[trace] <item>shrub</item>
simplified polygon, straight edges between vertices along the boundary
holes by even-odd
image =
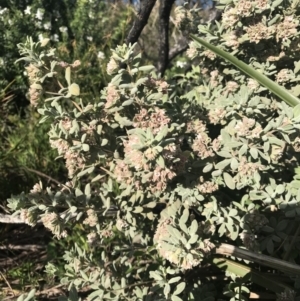
[[[266,89],[209,51],[203,51],[199,43],[192,42],[187,55],[199,58],[202,84],[199,85],[199,77],[190,82],[190,90],[182,94],[172,93],[177,87],[156,76],[152,66],[140,66],[140,56],[134,53],[135,45],[119,46],[113,51],[106,71],[114,77],[93,103],[89,102],[89,95],[81,94],[80,87],[72,78],[73,65],[59,65],[53,49],[48,49],[44,42],[36,43],[29,40],[19,46],[22,56],[30,58],[31,67],[37,69],[31,88],[35,88],[45,105],[38,110],[42,117],[41,122],[51,119],[50,143],[65,160],[70,179],[66,184],[54,189],[43,189],[42,184],[36,184],[29,194],[12,197],[8,205],[29,224],[34,225],[40,220],[58,239],[70,235],[75,223],[83,225],[89,248],[83,249],[76,245],[65,253],[66,273],[61,282],[69,286],[71,300],[78,300],[77,290],[89,289],[88,300],[213,300],[225,296],[234,300],[244,300],[260,285],[277,294],[278,300],[295,297],[299,289],[299,248],[297,219],[299,212],[299,105],[294,108],[280,101]],[[277,81],[296,94],[297,81],[298,9],[297,3],[258,1],[232,1],[225,6],[222,22],[207,26],[199,25],[199,31],[211,44],[217,44]],[[285,66],[291,69],[295,61],[295,69],[283,72],[279,55],[272,53],[276,63],[270,63],[272,48],[266,45],[277,39],[277,50],[289,53]],[[55,96],[47,97],[47,86],[56,87],[56,74],[63,72],[66,79]],[[207,267],[215,274],[219,267],[226,271],[227,280],[211,282]],[[55,274],[55,268],[49,264],[48,270]],[[237,262],[238,259],[249,260],[253,263]],[[233,256],[233,262],[223,255]],[[229,35],[235,36],[229,40],[224,39]],[[273,269],[280,280],[273,276]]]

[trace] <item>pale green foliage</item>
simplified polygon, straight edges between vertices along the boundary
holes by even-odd
[[[173,93],[177,87],[156,77],[152,66],[140,66],[140,56],[134,52],[135,45],[120,46],[113,51],[106,71],[114,77],[97,99],[90,99],[90,95],[81,95],[79,86],[72,80],[75,64],[59,64],[54,50],[28,40],[26,44],[19,45],[23,58],[37,70],[32,78],[32,86],[44,102],[44,107],[39,109],[43,121],[51,118],[50,143],[65,160],[70,179],[65,185],[56,189],[44,189],[38,183],[29,194],[13,197],[9,201],[10,208],[20,214],[28,224],[35,224],[39,219],[56,237],[61,238],[71,233],[75,223],[83,225],[90,248],[86,250],[76,245],[65,253],[66,275],[61,281],[74,291],[88,286],[92,290],[88,300],[214,300],[215,291],[209,280],[197,273],[210,259],[212,249],[220,242],[226,242],[295,262],[299,260],[299,242],[291,240],[296,228],[294,218],[299,216],[300,107],[292,108],[274,98],[269,92],[231,66],[193,43],[187,54],[199,57],[200,68],[194,68],[195,82],[191,76],[190,89],[180,96]],[[249,39],[250,18],[255,12],[257,20],[273,20],[273,14],[280,16],[269,26],[285,24],[282,16],[290,7],[276,7],[263,0],[257,0],[255,7],[248,1],[230,2],[224,11],[239,11],[229,21],[223,16],[223,22],[206,26],[200,25],[199,30],[212,43],[218,44],[271,77],[281,67],[268,59],[263,60],[262,52],[267,59],[274,49],[263,45],[270,40],[278,39],[278,51],[285,51],[292,65],[298,54],[290,45],[299,37],[296,31],[288,31],[284,40],[278,30],[258,41]],[[249,290],[240,279],[231,274],[232,281],[225,290],[233,300],[245,300]],[[290,70],[284,82],[291,91],[297,87],[297,70]],[[226,45],[225,37],[233,32],[239,32],[238,44]],[[288,29],[298,28],[296,9],[295,14]],[[57,88],[55,96],[47,94],[49,88]],[[60,73],[64,74],[65,82],[55,80]],[[47,270],[55,274],[55,269],[49,265]],[[242,10],[241,3],[250,11]],[[277,82],[283,82],[277,73]]]

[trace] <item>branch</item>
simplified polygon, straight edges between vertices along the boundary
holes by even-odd
[[[159,41],[159,56],[158,69],[159,73],[160,73],[162,77],[168,65],[169,61],[169,22],[171,10],[175,0],[161,0],[160,6],[159,19],[160,40]]]
[[[176,57],[181,54],[188,49],[188,43],[185,38],[185,40],[183,41],[182,41],[174,46],[174,48],[172,48],[169,52],[169,62],[170,62]]]
[[[140,10],[137,15],[137,17],[126,39],[126,44],[132,44],[138,41],[138,39],[143,29],[146,25],[148,21],[151,12],[155,4],[156,0],[145,0],[140,2],[142,6]]]
[[[47,246],[37,245],[31,245],[33,244],[25,245],[17,245],[10,244],[6,245],[0,246],[0,250],[21,250],[32,251],[36,251],[41,249],[45,249],[46,247]]]

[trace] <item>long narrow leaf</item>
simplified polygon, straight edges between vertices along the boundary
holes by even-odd
[[[258,271],[252,269],[246,265],[239,263],[233,261],[225,258],[214,258],[213,262],[219,269],[225,270],[238,276],[243,277],[248,276],[249,280],[255,283],[276,293],[280,293],[291,288],[283,282],[280,281],[271,274],[264,274]]]
[[[241,61],[229,53],[215,46],[196,36],[191,34],[190,36],[197,42],[208,49],[224,59],[228,61],[239,69],[247,75],[251,77],[264,86],[288,104],[293,107],[300,104],[300,99],[296,97],[289,92],[283,87],[279,85],[261,73],[260,73],[250,66]]]

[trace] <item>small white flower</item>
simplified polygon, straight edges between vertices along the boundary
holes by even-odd
[[[92,41],[93,39],[90,35],[89,37],[88,35],[87,40]]]
[[[186,65],[186,62],[178,61],[177,60],[176,65],[177,67],[182,68]]]
[[[42,34],[39,34],[38,38],[40,42],[41,41],[44,39],[44,38]]]
[[[60,32],[64,33],[67,32],[68,28],[65,26],[61,26],[63,27],[59,27]]]
[[[6,8],[1,9],[1,6],[0,9],[0,15],[4,14],[8,9]]]
[[[0,66],[3,66],[4,64],[4,59],[2,58],[0,58]]]
[[[30,6],[27,6],[24,12],[26,14],[31,14],[31,10],[30,12],[31,8]]]
[[[42,23],[39,21],[35,23],[36,27],[38,28],[42,28]]]
[[[97,56],[99,60],[101,60],[105,58],[105,56],[103,52],[101,51],[99,51]]]
[[[44,12],[40,9],[38,9],[35,17],[39,20],[43,20],[43,18]]]
[[[51,24],[52,23],[48,22],[43,25],[44,29],[49,30],[51,29]]]
[[[51,36],[51,40],[55,41],[56,42],[60,41],[59,40],[59,36],[56,34],[55,34]]]

